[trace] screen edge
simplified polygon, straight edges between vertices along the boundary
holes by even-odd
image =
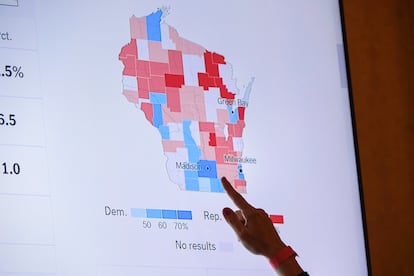
[[[346,72],[348,88],[348,92],[350,108],[352,127],[353,138],[355,153],[355,160],[357,172],[359,191],[360,202],[361,212],[363,227],[365,248],[365,252],[367,265],[368,275],[370,276],[372,275],[370,254],[368,234],[368,228],[366,215],[364,194],[362,180],[361,164],[360,159],[358,139],[357,129],[357,125],[355,113],[353,93],[351,75],[350,61],[349,57],[348,48],[348,40],[345,19],[344,5],[343,0],[338,0],[339,4],[341,25],[342,33],[342,37],[344,45],[344,54],[345,58]]]

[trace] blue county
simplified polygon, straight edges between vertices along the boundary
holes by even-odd
[[[163,141],[164,140],[170,140],[170,131],[169,126],[164,125],[160,125],[158,128],[159,131],[161,135]]]
[[[204,177],[200,177],[198,178],[199,186],[199,191],[202,192],[211,192],[211,189],[210,178]]]
[[[193,138],[191,133],[190,126],[192,122],[188,120],[184,120],[182,123],[183,127],[184,139],[184,143],[186,146],[195,145],[197,145],[196,144]]]
[[[185,178],[185,184],[186,190],[191,191],[197,191],[201,190],[199,188],[198,178]]]
[[[163,125],[162,109],[160,104],[153,104],[153,125],[158,128],[159,128],[159,126]]]
[[[193,178],[196,179],[198,178],[198,172],[193,170],[184,170],[184,173],[185,179]]]
[[[230,122],[232,124],[236,124],[239,119],[238,109],[236,107],[234,110],[232,106],[228,106],[228,110]]]
[[[201,151],[196,144],[193,138],[191,133],[190,126],[192,122],[190,121],[186,120],[181,124],[183,124],[184,144],[186,148],[188,151],[189,162],[192,163],[197,163],[199,160],[201,155]]]
[[[201,150],[195,145],[185,145],[186,148],[188,152],[188,158],[190,163],[196,163],[198,162],[201,155]]]
[[[243,171],[242,166],[240,163],[238,166],[238,176],[240,180],[245,180],[244,174]]]
[[[163,13],[160,9],[158,11],[147,16],[146,17],[147,36],[148,40],[157,41],[161,41],[161,30],[160,26],[161,18]]]
[[[216,192],[223,193],[224,191],[224,189],[221,182],[218,178],[211,178],[210,180],[211,192]]]
[[[197,171],[193,170],[186,170],[184,171],[185,183],[185,190],[194,191],[199,191],[198,175]]]
[[[217,178],[217,172],[216,161],[210,160],[200,160],[196,163],[201,166],[199,167],[201,168],[198,172],[198,176],[201,177],[213,178]]]
[[[167,104],[167,98],[165,93],[161,93],[151,92],[149,94],[150,98],[150,102],[153,104]]]

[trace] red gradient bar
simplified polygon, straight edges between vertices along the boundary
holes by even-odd
[[[282,215],[274,215],[273,214],[269,215],[269,216],[273,224],[284,224],[284,216]]]

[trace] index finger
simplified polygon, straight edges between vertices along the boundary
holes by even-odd
[[[225,177],[222,177],[221,179],[223,186],[224,189],[229,196],[237,207],[241,210],[244,211],[251,209],[254,209],[254,207],[247,202],[240,193],[237,192],[230,183]]]

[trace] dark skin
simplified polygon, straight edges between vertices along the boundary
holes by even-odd
[[[223,209],[223,215],[228,223],[232,228],[244,246],[251,252],[258,255],[262,255],[269,259],[273,257],[282,249],[286,246],[279,236],[268,215],[264,210],[256,208],[248,203],[232,186],[224,176],[222,182],[225,191],[239,209],[240,210],[234,211],[227,207]],[[297,262],[294,256],[289,258],[278,267],[277,272],[279,275],[288,276],[296,276],[303,272],[303,270]]]

